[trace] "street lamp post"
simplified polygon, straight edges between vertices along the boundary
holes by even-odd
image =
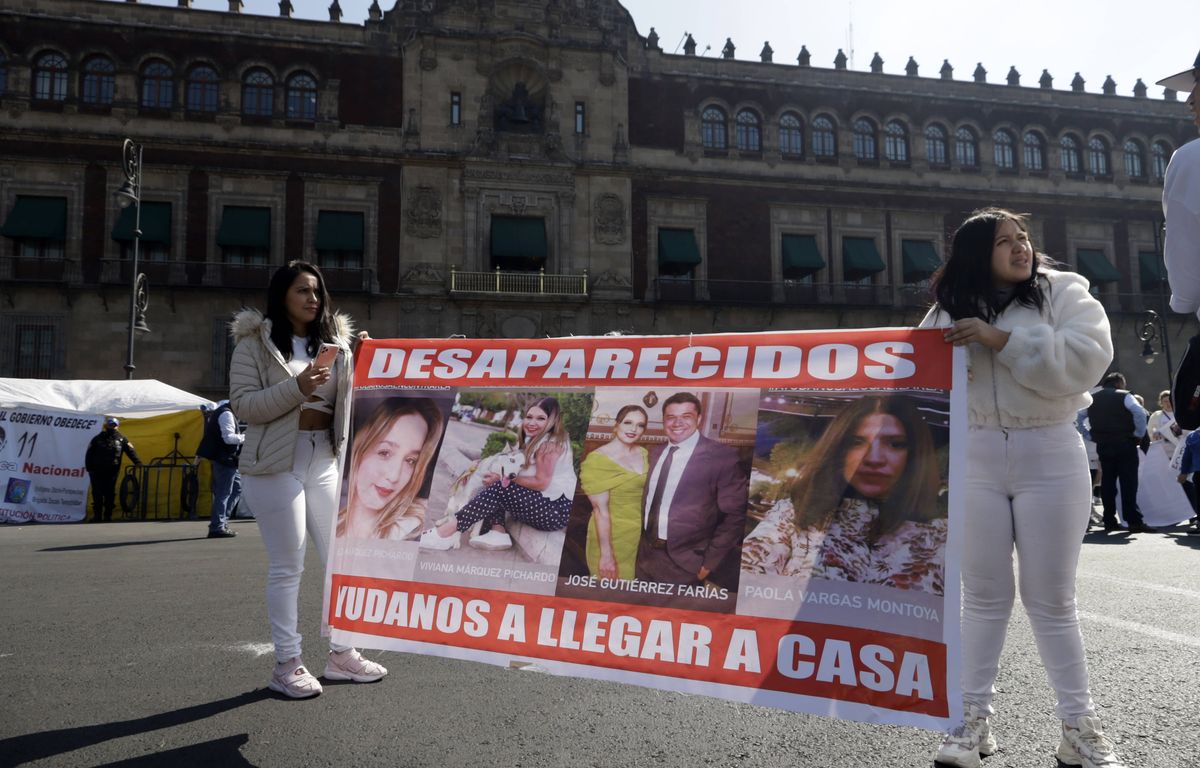
[[[131,270],[131,286],[127,343],[127,359],[124,367],[126,379],[133,380],[135,332],[148,333],[149,329],[145,322],[145,312],[148,305],[148,292],[146,276],[139,272],[138,266],[140,240],[142,233],[140,227],[142,163],[142,145],[125,138],[122,149],[122,165],[125,181],[114,194],[118,205],[123,209],[132,204],[134,208],[133,244]]]
[[[1167,390],[1172,388],[1173,367],[1166,319],[1168,310],[1167,297],[1163,280],[1159,280],[1158,295],[1161,314],[1153,310],[1145,310],[1138,332],[1138,338],[1143,342],[1142,353],[1143,360],[1148,364],[1153,364],[1159,350],[1164,354],[1167,372]],[[1157,263],[1162,275],[1166,274],[1160,238],[1161,226],[1160,222],[1155,222],[1153,228]],[[1154,340],[1158,341],[1158,350],[1155,349]]]

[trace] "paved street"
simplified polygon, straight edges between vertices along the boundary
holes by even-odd
[[[254,521],[239,521],[236,540],[206,540],[204,522],[122,523],[99,525],[0,527],[0,681],[0,766],[348,766],[774,766],[836,768],[928,766],[939,735],[930,732],[841,722],[691,696],[398,653],[374,653],[393,673],[378,685],[330,684],[316,701],[284,701],[264,689],[272,665],[262,592],[266,560]],[[1200,764],[1200,744],[1195,735],[1200,699],[1200,538],[1174,535],[1092,536],[1084,549],[1080,581],[1080,603],[1097,704],[1130,768],[1192,768]],[[1053,768],[1058,729],[1048,688],[1023,616],[1013,622],[1002,670],[995,727],[1002,751],[984,762],[986,768]],[[321,576],[311,548],[301,610],[309,663],[322,670],[322,642],[316,635]]]

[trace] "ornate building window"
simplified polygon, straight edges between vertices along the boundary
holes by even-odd
[[[782,115],[779,125],[779,134],[780,152],[785,155],[799,156],[803,154],[803,129],[801,119],[794,113],[789,112]]]
[[[1041,135],[1033,131],[1027,131],[1023,136],[1024,160],[1025,168],[1031,171],[1045,171],[1045,142]]]
[[[153,60],[143,66],[141,76],[141,97],[140,104],[142,108],[170,110],[173,105],[173,68],[163,60]]]
[[[873,161],[878,159],[876,128],[874,122],[867,118],[857,118],[853,124],[853,145],[855,157],[860,160]]]
[[[67,60],[60,54],[53,52],[42,53],[35,61],[33,68],[33,99],[39,101],[64,101],[66,97],[68,71]]]
[[[1090,139],[1088,143],[1088,165],[1090,173],[1095,176],[1110,176],[1109,145],[1103,138],[1097,136]]]
[[[836,158],[836,136],[834,122],[828,116],[822,115],[814,119],[812,125],[812,148],[814,156],[820,158]]]
[[[994,160],[997,167],[1003,170],[1014,170],[1016,166],[1014,149],[1015,141],[1013,134],[1006,130],[1001,129],[994,132],[993,136],[994,150]]]
[[[574,133],[577,135],[586,135],[586,102],[578,101],[575,102],[574,121]]]
[[[960,167],[972,169],[979,167],[978,150],[978,137],[971,128],[964,126],[956,129],[955,140],[955,147],[956,161]]]
[[[308,74],[303,72],[294,74],[287,80],[285,114],[287,119],[302,121],[315,121],[317,114],[317,84],[315,78]]]
[[[1063,136],[1060,140],[1061,162],[1061,167],[1064,172],[1071,174],[1075,174],[1080,173],[1082,165],[1080,153],[1080,148],[1078,140],[1073,136],[1068,134]]]
[[[455,91],[450,93],[450,126],[460,126],[462,123],[462,97],[461,92]]]
[[[273,77],[266,71],[262,69],[249,70],[244,77],[242,91],[242,113],[247,116],[262,117],[270,117],[273,113],[274,83]]]
[[[736,145],[738,150],[753,152],[761,152],[761,121],[757,113],[749,109],[743,109],[736,114]]]
[[[723,150],[728,148],[727,133],[727,118],[725,113],[720,107],[710,106],[703,110],[701,117],[702,143],[704,149]]]
[[[1171,149],[1164,141],[1155,141],[1152,147],[1152,168],[1153,176],[1156,181],[1163,181],[1165,176],[1165,171],[1171,155]]]
[[[1145,179],[1145,155],[1143,146],[1136,140],[1130,139],[1125,142],[1123,147],[1125,172],[1129,177],[1137,179]]]
[[[115,86],[115,67],[111,59],[101,56],[96,56],[88,59],[84,64],[81,88],[82,101],[86,104],[100,106],[109,106],[113,102]]]
[[[213,113],[217,111],[219,94],[219,78],[215,69],[207,65],[197,65],[189,71],[186,84],[186,110],[195,113]]]
[[[947,132],[941,125],[931,124],[925,129],[926,149],[927,160],[931,165],[944,166],[948,164]]]
[[[897,120],[892,120],[885,125],[885,158],[893,162],[908,162],[909,157],[908,133],[904,124]]]

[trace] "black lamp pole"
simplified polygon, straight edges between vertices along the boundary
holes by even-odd
[[[114,194],[120,208],[127,208],[131,203],[134,207],[134,219],[128,335],[127,340],[127,358],[124,368],[128,380],[134,379],[134,356],[135,332],[149,332],[144,314],[148,304],[148,292],[145,275],[139,272],[138,266],[140,239],[142,235],[140,227],[142,160],[142,145],[125,138],[122,149],[122,169],[126,180]]]

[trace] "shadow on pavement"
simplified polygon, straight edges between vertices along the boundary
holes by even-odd
[[[1128,545],[1132,541],[1131,536],[1128,531],[1121,531],[1105,532],[1102,530],[1093,530],[1084,535],[1083,542],[1087,544],[1118,545]]]
[[[0,768],[4,768],[51,757],[116,739],[195,722],[246,705],[273,697],[265,687],[224,699],[136,719],[39,732],[0,740]],[[151,756],[157,765],[168,764],[179,767],[175,761],[165,761],[162,754]],[[226,739],[195,746],[191,750],[225,744],[230,740]],[[247,763],[228,762],[218,759],[215,765],[246,765]],[[230,738],[244,740],[249,738],[245,735]],[[220,757],[214,751],[212,757]]]
[[[101,768],[113,767],[128,768],[148,768],[169,765],[173,768],[207,768],[214,766],[237,768],[243,766],[254,766],[240,753],[240,748],[250,741],[247,734],[237,735],[176,749],[156,753],[137,758],[102,764]]]
[[[201,540],[207,538],[207,532],[204,535],[184,538],[161,540],[116,542],[98,543],[47,548],[37,550],[41,552],[59,552],[82,551],[157,544]]]

